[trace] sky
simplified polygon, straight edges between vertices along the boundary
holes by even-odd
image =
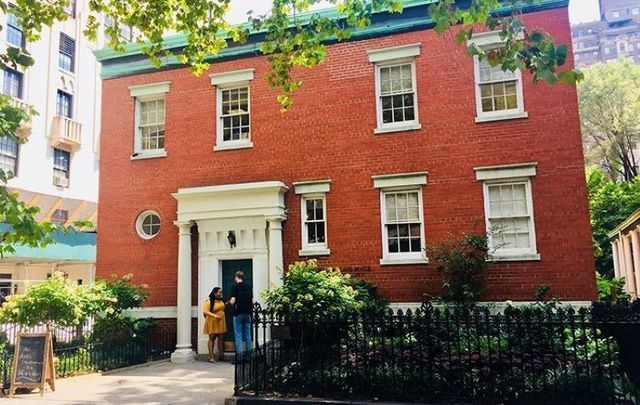
[[[569,11],[572,24],[593,21],[599,19],[599,13],[598,0],[570,0]],[[247,17],[246,15],[247,11],[252,10],[258,13],[263,13],[268,10],[271,2],[263,0],[232,0],[231,5],[230,18],[231,22],[236,23],[245,22]],[[319,8],[329,7],[328,2]]]

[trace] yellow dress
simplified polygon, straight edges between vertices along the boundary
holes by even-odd
[[[203,333],[208,335],[215,334],[224,334],[227,332],[225,311],[225,305],[223,301],[217,300],[214,302],[213,314],[210,310],[210,300],[206,300],[202,308],[203,313],[205,316],[205,321],[203,331]],[[220,317],[219,319],[213,316],[214,314]]]

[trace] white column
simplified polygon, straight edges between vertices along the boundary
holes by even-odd
[[[633,298],[636,296],[636,286],[633,268],[633,262],[631,244],[631,239],[628,235],[623,237],[623,248],[625,263],[626,272],[626,276],[629,288],[629,292]]]
[[[622,277],[623,275],[619,266],[618,259],[618,250],[617,243],[615,240],[611,242],[612,250],[612,254],[614,269],[614,273],[616,278]]]
[[[623,237],[620,233],[616,240],[617,249],[618,255],[618,263],[620,271],[620,276],[625,278],[625,288],[627,292],[630,290],[629,283],[627,276],[626,268],[626,264],[624,256],[624,250]]]
[[[281,272],[284,267],[282,235],[282,222],[283,218],[279,217],[267,218],[269,226],[268,231],[269,261],[268,278],[269,284],[282,285]]]
[[[178,259],[177,284],[177,332],[176,349],[171,356],[171,362],[176,363],[184,363],[195,359],[195,353],[192,348],[191,339],[191,270],[191,221],[180,222],[176,221],[175,224],[179,228]]]
[[[91,287],[92,286],[95,284],[96,264],[94,262],[93,264],[89,265],[89,279],[88,283]]]
[[[640,234],[639,236],[640,230],[637,229],[630,232],[632,245],[631,246],[633,263],[634,273],[634,278],[636,289],[636,294],[640,293]]]

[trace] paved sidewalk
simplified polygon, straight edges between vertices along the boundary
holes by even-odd
[[[0,399],[0,405],[9,404],[25,405],[30,404],[74,404],[116,404],[120,405],[135,404],[200,404],[223,405],[224,399],[233,396],[233,380],[234,366],[227,362],[211,364],[203,361],[196,361],[185,364],[174,364],[167,362],[161,362],[104,374],[93,374],[56,380],[56,392],[51,392],[48,388],[42,398],[37,390],[30,394],[17,395],[12,399],[6,398]]]

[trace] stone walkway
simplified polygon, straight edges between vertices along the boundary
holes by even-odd
[[[12,399],[6,398],[0,399],[0,405],[9,404],[25,405],[30,404],[116,404],[120,405],[137,404],[202,404],[223,405],[224,399],[233,396],[233,380],[234,366],[227,362],[212,364],[202,361],[197,361],[184,364],[174,364],[167,362],[160,362],[103,374],[93,374],[56,380],[56,392],[47,389],[42,398],[37,390],[30,394],[17,395]]]

